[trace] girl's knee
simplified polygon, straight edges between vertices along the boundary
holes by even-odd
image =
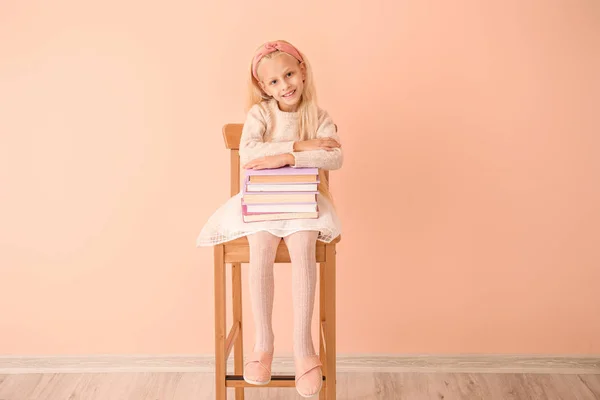
[[[316,245],[316,241],[318,236],[318,231],[299,231],[301,232],[296,232],[284,238],[287,246],[290,250],[295,249],[301,250],[302,249],[306,249],[310,250],[315,249]]]
[[[267,251],[272,249],[278,245],[281,239],[281,238],[264,231],[261,231],[247,236],[251,253],[252,252],[259,251]]]

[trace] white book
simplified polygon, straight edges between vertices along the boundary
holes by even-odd
[[[318,212],[312,212],[308,213],[271,213],[249,214],[243,215],[244,222],[254,222],[265,221],[280,220],[303,219],[313,219],[318,218]]]
[[[305,184],[307,183],[299,184],[255,184],[247,183],[246,187],[246,191],[251,192],[286,192],[293,191],[297,192],[312,191],[317,191],[317,183],[311,184]]]
[[[266,213],[289,212],[313,212],[317,211],[317,203],[308,203],[306,204],[246,204],[248,214],[249,213]]]

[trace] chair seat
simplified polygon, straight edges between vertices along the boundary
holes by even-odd
[[[249,263],[249,244],[246,236],[223,243],[224,249],[224,263]],[[289,263],[291,262],[288,250],[283,240],[280,241],[277,251],[275,262],[278,263]],[[316,262],[326,262],[325,253],[326,255],[325,249],[328,244],[321,241],[317,241],[316,252]],[[337,236],[330,244],[338,244],[341,240],[341,236]]]

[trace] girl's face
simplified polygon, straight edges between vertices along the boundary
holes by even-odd
[[[265,58],[260,62],[257,72],[260,79],[259,83],[263,91],[278,101],[279,106],[282,111],[292,112],[296,111],[304,89],[305,69],[304,64],[299,64],[297,60],[292,56],[286,53],[282,53],[272,58]]]

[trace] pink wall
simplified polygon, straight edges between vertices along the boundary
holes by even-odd
[[[338,123],[346,154],[344,168],[331,174],[345,231],[338,252],[338,352],[343,353],[600,353],[600,199],[599,122],[600,86],[600,3],[594,0],[470,1],[339,1],[290,4],[226,1],[202,7],[201,2],[104,1],[95,3],[61,0],[52,2],[8,0],[0,8],[0,354],[211,353],[213,344],[212,251],[194,248],[196,236],[205,220],[228,196],[228,157],[219,130],[225,122],[242,122],[247,65],[255,47],[265,40],[285,38],[307,53],[314,66],[321,103]],[[275,327],[278,352],[291,352],[291,306],[289,265],[277,267]],[[252,343],[250,306],[246,307],[247,345]]]

